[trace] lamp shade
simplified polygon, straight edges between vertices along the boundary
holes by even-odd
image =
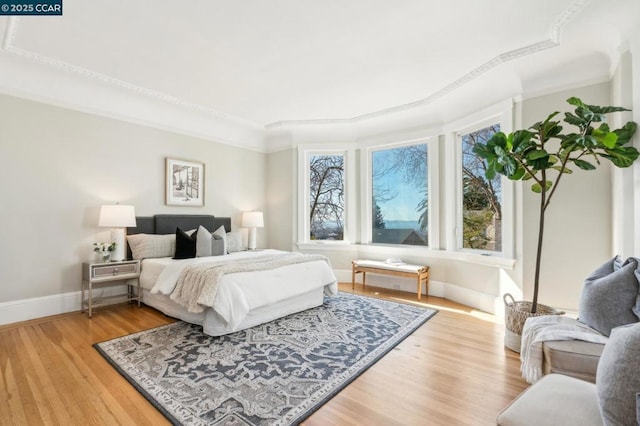
[[[101,206],[98,226],[104,227],[112,227],[117,228],[132,227],[136,226],[136,222],[134,206],[117,204],[115,205],[105,205]]]
[[[252,212],[244,212],[242,218],[242,226],[244,227],[251,228],[264,227],[263,213],[258,211],[254,211]]]

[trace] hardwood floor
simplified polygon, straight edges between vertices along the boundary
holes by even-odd
[[[438,308],[440,312],[306,420],[304,425],[488,425],[495,424],[495,415],[527,386],[520,376],[518,355],[503,347],[503,325],[494,323],[495,317],[440,298],[428,297],[417,303],[415,294],[379,289],[367,286],[367,295]],[[91,344],[174,321],[151,308],[125,304],[96,310],[91,320],[79,312],[0,327],[0,424],[15,425],[63,424],[104,425],[120,424],[153,425],[168,424],[165,418],[99,355]],[[341,291],[351,292],[351,285],[340,284]],[[357,285],[355,293],[362,294]]]

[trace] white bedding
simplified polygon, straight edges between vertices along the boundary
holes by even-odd
[[[212,310],[232,330],[236,330],[245,319],[249,312],[308,293],[315,289],[323,289],[326,294],[333,295],[337,293],[337,281],[333,272],[324,260],[289,265],[270,270],[234,273],[226,275],[222,278]],[[241,259],[263,257],[285,252],[274,250],[238,252],[229,255],[176,260],[170,258],[146,259],[142,261],[141,286],[152,294],[169,296],[173,290],[180,274],[187,265],[214,262],[219,263]]]

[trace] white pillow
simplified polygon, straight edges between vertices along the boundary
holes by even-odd
[[[154,234],[134,234],[127,236],[127,240],[131,248],[133,259],[138,260],[148,258],[171,257],[175,255],[175,234],[158,235]]]
[[[226,235],[227,245],[227,249],[229,253],[243,251],[244,249],[242,242],[242,233],[239,231],[235,231],[233,232],[228,232]]]
[[[224,254],[228,253],[227,241],[226,236],[226,231],[223,225],[214,231],[212,235],[215,237],[216,236],[221,237],[219,238],[223,240],[223,250]]]

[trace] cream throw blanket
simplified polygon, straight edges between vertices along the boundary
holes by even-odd
[[[206,263],[190,265],[184,268],[179,277],[174,290],[170,297],[175,302],[187,308],[189,312],[197,313],[202,312],[208,307],[213,307],[220,282],[224,275],[233,273],[263,271],[294,264],[322,260],[329,263],[328,257],[321,255],[310,255],[298,253],[288,253],[286,254],[272,255],[253,258],[239,259],[231,263]]]
[[[609,339],[600,333],[575,319],[569,317],[557,315],[542,315],[544,316],[531,317],[527,318],[523,328],[521,347],[521,372],[526,381],[533,384],[542,377],[543,354],[542,347],[543,342],[547,341],[570,340],[579,340],[596,343],[605,343]]]

